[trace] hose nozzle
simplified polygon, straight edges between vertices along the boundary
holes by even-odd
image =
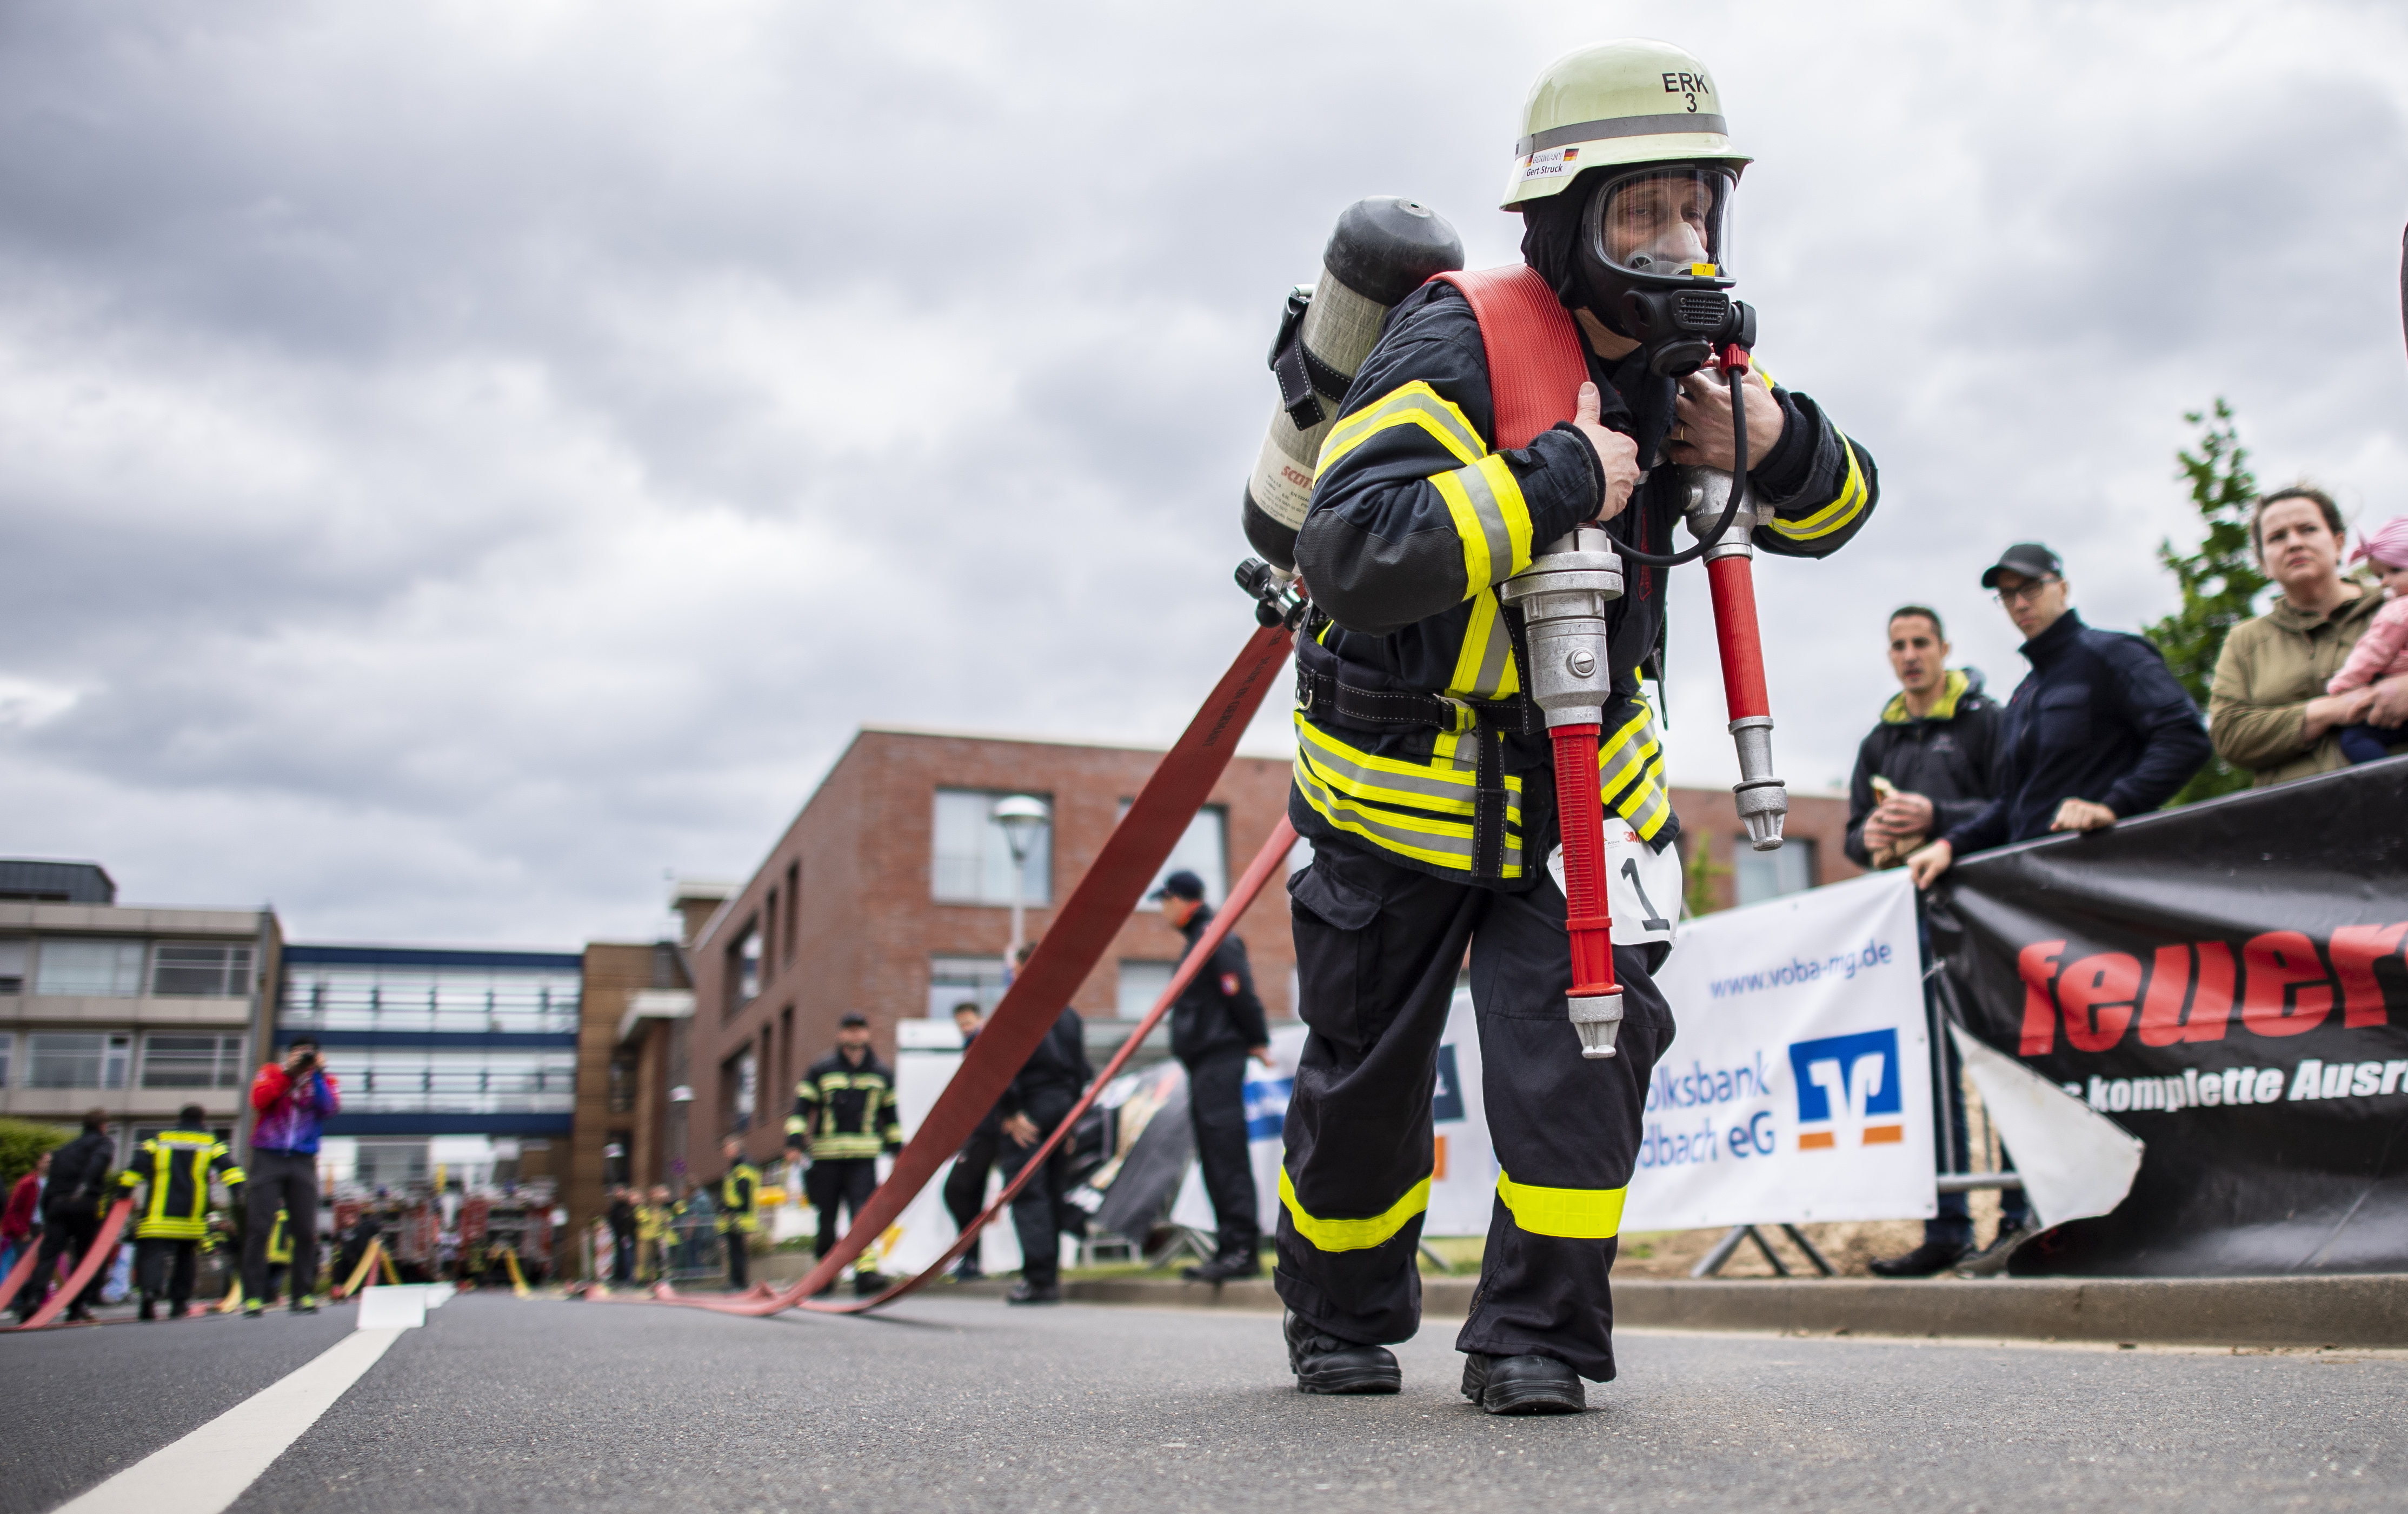
[[[1618,991],[1597,995],[1567,995],[1568,1015],[1580,1039],[1582,1057],[1591,1060],[1610,1059],[1616,1055],[1615,1042],[1624,1014],[1623,994]]]

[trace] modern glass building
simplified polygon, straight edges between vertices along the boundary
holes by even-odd
[[[343,1110],[327,1126],[329,1162],[338,1179],[393,1186],[429,1178],[437,1165],[463,1182],[506,1182],[549,1174],[551,1141],[566,1142],[573,1121],[582,960],[580,953],[297,945],[285,949],[277,1025],[279,1042],[304,1032],[315,1036],[342,1088]]]

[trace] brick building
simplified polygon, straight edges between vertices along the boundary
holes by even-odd
[[[624,978],[616,998],[588,1003],[587,1078],[600,1069],[611,1106],[597,1136],[579,1137],[597,1200],[605,1176],[646,1183],[715,1173],[721,1136],[741,1131],[755,1161],[777,1156],[791,1090],[801,1070],[831,1047],[839,1017],[856,1009],[870,1018],[881,1055],[892,1059],[896,1021],[943,1016],[965,998],[991,1007],[1002,993],[1014,867],[991,807],[1005,795],[1032,794],[1051,807],[1053,825],[1019,870],[1029,939],[1039,936],[1159,760],[1159,750],[887,728],[864,728],[742,886],[681,885],[672,903],[686,922],[682,949],[596,947],[588,956],[588,995]],[[1832,795],[1794,795],[1785,849],[1761,856],[1747,849],[1727,791],[1675,789],[1692,848],[1707,845],[1713,892],[1727,907],[1856,875],[1843,853],[1846,802]],[[1169,864],[1197,870],[1216,905],[1284,810],[1291,778],[1284,758],[1237,758]],[[1074,995],[1097,1062],[1117,1046],[1167,982],[1182,943],[1149,908],[1134,915]],[[1262,903],[1240,924],[1266,1007],[1275,1022],[1295,1015],[1294,953],[1283,900]],[[628,952],[624,970],[598,971],[601,952]]]
[[[1031,794],[1050,806],[1053,823],[1019,870],[1029,939],[1039,936],[1158,762],[1160,750],[870,727],[860,732],[754,873],[689,940],[694,998],[683,1085],[690,1087],[688,1147],[698,1176],[714,1170],[722,1134],[741,1130],[756,1161],[779,1153],[791,1091],[802,1069],[831,1049],[840,1016],[855,1009],[870,1019],[881,1056],[892,1059],[897,1020],[944,1015],[967,998],[990,1006],[1001,995],[1014,866],[991,806],[1005,795]],[[1197,871],[1215,904],[1267,838],[1287,802],[1287,761],[1242,756],[1232,762],[1169,864]],[[1098,1053],[1114,1047],[1167,983],[1182,943],[1151,909],[1140,909],[1073,996]],[[1274,900],[1240,923],[1264,1003],[1274,1022],[1293,1015],[1293,954],[1284,910]]]

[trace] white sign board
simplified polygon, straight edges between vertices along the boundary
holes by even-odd
[[[1684,922],[1657,983],[1675,1013],[1677,1038],[1653,1073],[1638,1161],[1622,1222],[1625,1233],[1760,1223],[1928,1218],[1936,1212],[1930,1064],[1912,883],[1900,868]]]

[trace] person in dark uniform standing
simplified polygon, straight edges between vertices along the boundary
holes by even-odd
[[[18,1295],[16,1307],[21,1322],[31,1318],[47,1297],[59,1262],[64,1256],[73,1270],[96,1237],[106,1199],[106,1179],[114,1157],[114,1144],[106,1132],[106,1111],[96,1108],[86,1113],[79,1136],[52,1152],[50,1178],[42,1197],[43,1228],[35,1271]],[[98,1268],[65,1313],[69,1321],[88,1321],[108,1278],[108,1267]]]
[[[183,1318],[194,1287],[199,1244],[206,1233],[210,1182],[213,1178],[236,1190],[245,1178],[225,1144],[208,1132],[204,1107],[190,1104],[179,1109],[178,1125],[145,1142],[119,1180],[130,1192],[147,1186],[136,1227],[136,1272],[140,1297],[139,1320],[154,1321],[157,1300],[166,1297],[170,1321]]]
[[[999,1105],[987,1112],[967,1139],[945,1180],[942,1199],[959,1232],[968,1229],[984,1208],[988,1176],[999,1155],[1002,1112]],[[965,1056],[982,1026],[982,1015],[976,1002],[965,1002],[956,1006],[952,1013],[962,1036]],[[975,1246],[960,1258],[953,1271],[956,1280],[976,1280],[983,1275]]]
[[[1251,1055],[1268,1068],[1272,1065],[1265,1011],[1255,992],[1244,942],[1232,932],[1196,975],[1173,1007],[1172,1050],[1188,1074],[1189,1107],[1198,1158],[1218,1229],[1214,1257],[1184,1272],[1190,1280],[1217,1282],[1260,1275],[1258,1202],[1252,1170],[1243,1099],[1244,1062]],[[1154,895],[1168,924],[1180,931],[1191,950],[1213,920],[1214,911],[1205,904],[1203,881],[1190,870],[1172,872]]]
[[[1012,1180],[1069,1111],[1095,1074],[1084,1049],[1082,1018],[1067,1007],[1007,1088],[996,1107],[1005,1142],[1000,1156],[1005,1181]],[[1023,1255],[1022,1281],[1010,1292],[1006,1302],[1018,1306],[1058,1301],[1059,1234],[1070,1142],[1065,1141],[1013,1200],[1010,1212]]]
[[[724,1143],[723,1153],[728,1164],[718,1190],[715,1223],[724,1250],[728,1287],[739,1292],[749,1287],[749,1242],[757,1228],[756,1196],[760,1183],[760,1171],[745,1159],[740,1141],[731,1138]]]
[[[892,1074],[871,1049],[869,1021],[860,1013],[849,1013],[841,1019],[837,1050],[811,1065],[798,1084],[786,1133],[787,1148],[812,1160],[805,1179],[807,1193],[819,1217],[814,1255],[824,1258],[839,1237],[838,1207],[854,1221],[877,1186],[876,1158],[882,1152],[898,1152],[903,1145]],[[882,1279],[855,1266],[856,1293],[874,1293]]]

